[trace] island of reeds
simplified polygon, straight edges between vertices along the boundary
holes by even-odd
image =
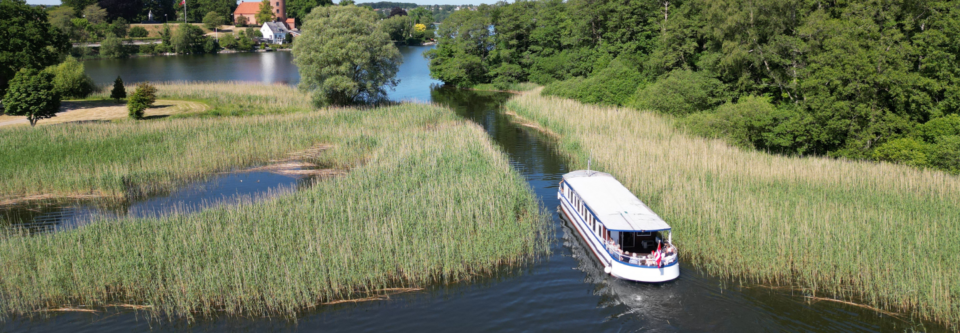
[[[674,227],[674,238],[685,260],[716,275],[739,279],[744,282],[800,287],[808,296],[825,296],[894,311],[904,311],[954,327],[960,324],[960,222],[960,178],[949,173],[894,164],[812,157],[787,157],[734,147],[719,139],[707,139],[688,134],[669,116],[626,108],[594,106],[567,99],[541,96],[538,90],[512,98],[505,107],[530,125],[552,134],[560,151],[570,158],[572,168],[585,168],[590,157],[594,169],[611,173]]]
[[[75,229],[43,234],[4,233],[0,239],[0,317],[37,314],[51,308],[129,304],[159,316],[191,317],[215,314],[294,317],[298,312],[331,301],[363,297],[395,288],[411,288],[469,279],[502,266],[520,263],[548,250],[545,240],[547,220],[531,190],[479,127],[456,117],[451,110],[427,104],[405,104],[387,107],[310,109],[309,97],[293,88],[250,84],[158,84],[160,98],[200,100],[237,117],[202,116],[0,129],[2,196],[12,198],[43,194],[65,196],[88,193],[120,198],[170,187],[215,173],[272,163],[294,156],[301,161],[336,170],[342,175],[318,181],[310,187],[260,200],[147,219],[124,218],[96,221]],[[259,114],[244,115],[249,108]]]

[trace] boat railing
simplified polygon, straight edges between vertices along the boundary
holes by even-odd
[[[605,242],[603,242],[604,249],[610,256],[614,260],[621,263],[641,266],[648,267],[656,267],[656,265],[648,265],[644,263],[650,259],[645,256],[643,258],[637,258],[636,263],[631,263],[630,260],[634,257],[629,257],[611,250],[610,246]],[[673,254],[668,255],[664,255],[661,265],[666,265],[670,264],[674,262],[678,259],[678,253],[674,252]],[[623,260],[625,258],[628,260]]]

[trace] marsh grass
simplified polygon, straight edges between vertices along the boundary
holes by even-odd
[[[433,105],[408,104],[367,110],[338,109],[285,115],[212,119],[198,118],[146,123],[48,127],[19,132],[21,148],[34,154],[18,153],[17,160],[29,168],[6,163],[0,170],[17,169],[15,176],[28,178],[4,185],[5,191],[74,190],[120,191],[123,183],[148,184],[275,159],[323,143],[333,147],[315,155],[313,162],[351,170],[347,174],[316,183],[307,189],[265,200],[152,219],[125,219],[96,222],[78,229],[31,236],[5,233],[0,239],[0,314],[31,315],[50,309],[132,304],[155,316],[190,317],[218,314],[249,316],[281,315],[294,318],[300,310],[339,300],[366,298],[392,288],[419,288],[430,284],[466,280],[504,265],[515,264],[549,250],[546,243],[547,219],[531,190],[479,126],[457,118],[452,111]]]
[[[530,82],[524,82],[522,83],[510,83],[505,86],[507,87],[498,87],[493,84],[478,84],[470,88],[472,90],[484,91],[488,91],[511,92],[516,93],[533,90],[540,87],[538,84]]]
[[[268,85],[252,82],[227,81],[223,82],[170,82],[152,83],[158,90],[158,99],[172,99],[204,102],[210,105],[211,109],[201,115],[218,116],[258,115],[310,111],[315,109],[310,102],[310,97],[293,87],[281,84]],[[95,99],[109,99],[109,89],[99,89],[101,91],[89,97]],[[128,86],[126,91],[131,91],[136,87]]]
[[[539,96],[539,90],[512,98],[505,107],[557,135],[559,149],[572,160],[572,167],[585,169],[588,156],[592,156],[594,169],[611,173],[674,227],[674,237],[686,260],[714,274],[755,282],[798,285],[812,296],[823,294],[888,310],[908,312],[957,327],[960,318],[960,178],[943,173],[890,164],[820,158],[785,157],[734,148],[719,140],[704,139],[680,132],[670,118],[630,109],[593,106],[565,99]]]

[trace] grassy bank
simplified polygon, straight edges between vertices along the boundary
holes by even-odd
[[[734,148],[721,141],[697,138],[678,131],[672,120],[649,112],[587,105],[569,100],[542,96],[535,92],[515,97],[505,107],[557,135],[560,150],[571,157],[572,167],[584,168],[590,155],[595,169],[611,173],[675,227],[674,237],[685,259],[715,274],[754,282],[799,285],[809,293],[839,298],[895,311],[913,311],[920,316],[955,326],[960,324],[960,226],[960,178],[943,173],[890,164],[815,158],[793,158]]]
[[[158,98],[163,99],[188,100],[202,101],[210,105],[211,109],[202,114],[210,116],[263,115],[306,111],[313,110],[309,97],[296,89],[286,85],[280,84],[267,85],[253,82],[171,82],[153,83],[158,91]],[[109,99],[110,91],[112,86],[108,86],[90,98],[103,99]],[[135,85],[125,87],[130,93],[135,89]]]
[[[0,130],[0,151],[5,152],[0,164],[0,199],[46,194],[57,195],[97,194],[107,196],[123,196],[129,192],[142,193],[170,187],[179,182],[215,172],[231,170],[236,167],[263,163],[284,157],[286,153],[309,148],[314,145],[334,139],[331,133],[345,124],[344,118],[351,112],[322,111],[269,117],[155,120],[93,125],[69,125],[7,128]],[[267,112],[307,111],[308,99],[294,89],[285,86],[232,83],[217,84],[157,84],[160,99],[181,99],[209,101],[213,108],[221,110],[239,110],[233,113],[246,114],[261,110]]]
[[[537,88],[540,86],[538,84],[527,82],[522,83],[509,83],[504,86],[498,86],[494,84],[478,84],[470,88],[471,90],[486,91],[513,92],[520,92],[529,91]]]
[[[193,174],[261,162],[323,143],[334,146],[309,160],[327,167],[351,168],[348,174],[318,183],[308,189],[262,201],[155,219],[127,219],[94,223],[78,229],[26,237],[10,236],[0,239],[0,313],[23,314],[67,305],[93,307],[120,303],[144,306],[154,314],[190,317],[218,313],[249,316],[270,315],[296,316],[296,312],[328,301],[367,296],[391,288],[406,288],[465,279],[503,264],[515,263],[547,249],[543,236],[547,223],[533,194],[480,127],[455,117],[452,111],[435,106],[407,104],[398,106],[360,111],[349,109],[306,112],[280,116],[182,119],[142,123],[54,126],[16,133],[31,139],[21,141],[17,159],[33,166],[27,169],[6,163],[0,170],[18,167],[20,177],[31,177],[6,188],[73,191],[94,188],[117,190],[126,180],[145,185]],[[20,149],[44,156],[32,159]],[[47,177],[29,174],[30,169]]]

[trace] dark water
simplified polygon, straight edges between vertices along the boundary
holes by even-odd
[[[66,314],[40,319],[15,319],[7,322],[0,330],[17,332],[50,331],[86,332],[151,330],[158,331],[354,331],[439,331],[478,332],[505,331],[606,331],[696,331],[726,332],[785,331],[801,332],[945,330],[938,326],[888,316],[857,307],[827,302],[808,302],[798,293],[719,279],[702,273],[688,264],[682,264],[680,279],[666,284],[641,284],[622,281],[603,274],[600,264],[587,254],[583,245],[556,213],[556,187],[562,174],[569,171],[564,162],[538,135],[510,123],[499,107],[510,95],[464,91],[432,87],[425,80],[426,67],[418,55],[424,48],[406,48],[407,63],[400,73],[402,89],[394,93],[393,98],[431,101],[449,106],[463,116],[480,124],[509,156],[513,166],[524,175],[545,206],[553,212],[556,238],[552,242],[553,255],[523,267],[504,270],[490,276],[467,282],[433,287],[424,292],[391,296],[391,300],[327,306],[305,313],[296,321],[272,319],[211,318],[190,322],[183,320],[151,322],[131,312],[110,312],[98,314]],[[275,77],[292,77],[289,72]]]

